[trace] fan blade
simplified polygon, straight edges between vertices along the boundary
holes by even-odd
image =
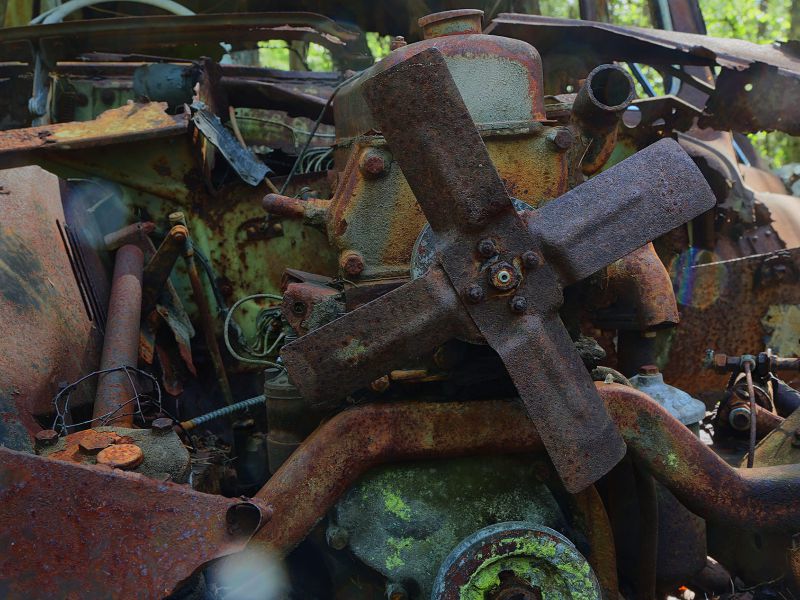
[[[431,47],[374,76],[364,84],[364,97],[418,201],[435,233],[455,233],[463,230],[472,231],[479,230],[495,214],[512,208],[510,200],[440,51]]]
[[[487,341],[500,355],[567,491],[575,493],[589,486],[613,468],[625,456],[626,446],[597,392],[595,386],[580,359],[566,330],[557,315],[530,314],[521,317],[521,321],[500,319],[494,322],[491,327],[480,328]]]
[[[664,139],[644,149],[530,214],[529,230],[540,242],[543,253],[557,270],[564,286],[582,279],[715,206],[715,198],[703,175],[685,151],[672,139]]]
[[[462,332],[471,325],[459,307],[459,300],[442,270],[435,266],[425,276],[410,282],[299,338],[282,349],[281,356],[291,379],[304,397],[310,400],[336,399],[367,385],[396,368],[403,366]]]

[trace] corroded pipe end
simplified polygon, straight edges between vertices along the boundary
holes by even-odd
[[[613,115],[616,124],[616,117],[629,106],[635,96],[635,90],[634,83],[630,75],[621,67],[617,65],[607,64],[599,66],[589,73],[584,85],[578,93],[573,106],[573,114],[578,117],[580,121],[589,126],[598,119],[603,120],[608,120],[608,115]]]

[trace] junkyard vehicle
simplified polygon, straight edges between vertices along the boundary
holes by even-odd
[[[195,13],[170,1],[147,0],[173,15],[62,20],[88,3],[72,0],[22,26],[0,30],[0,168],[0,318],[5,334],[0,371],[0,593],[8,598],[223,598],[452,599],[653,598],[679,594],[791,598],[800,592],[800,397],[790,375],[800,369],[798,202],[739,134],[770,129],[799,134],[800,62],[793,44],[769,47],[705,36],[696,3],[671,0],[653,7],[659,29],[625,28],[604,22],[603,3],[582,3],[583,21],[435,3],[423,14],[354,10],[348,22],[309,12]],[[324,48],[333,71],[284,70],[243,63],[270,40],[286,42],[292,66],[308,67],[309,48]],[[388,54],[375,61],[363,30],[393,34]],[[650,76],[657,71],[668,94],[658,94]]]

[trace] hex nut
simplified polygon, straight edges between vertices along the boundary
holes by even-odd
[[[521,258],[523,264],[526,268],[531,269],[538,267],[542,262],[539,256],[536,252],[532,251],[527,251],[522,254]]]
[[[152,431],[160,434],[163,433],[167,433],[171,432],[174,424],[174,421],[170,418],[165,417],[161,417],[154,420],[151,425]]]
[[[339,261],[340,266],[345,273],[349,276],[357,276],[361,274],[365,267],[364,257],[357,251],[353,250],[346,250],[341,253]]]
[[[59,435],[55,430],[50,429],[46,429],[40,431],[35,434],[35,442],[37,446],[45,447],[46,446],[51,446],[57,443]]]

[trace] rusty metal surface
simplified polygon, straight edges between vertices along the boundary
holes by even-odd
[[[769,254],[759,254],[731,260],[719,260],[713,253],[689,251],[675,259],[670,269],[682,322],[672,337],[663,371],[667,382],[696,396],[710,390],[724,390],[727,377],[702,367],[702,349],[712,345],[728,354],[745,354],[770,346],[775,354],[791,356],[797,352],[800,327],[795,317],[798,312],[797,284],[800,279],[800,249],[796,248]],[[749,307],[746,312],[741,311],[743,306]]]
[[[718,38],[692,33],[621,26],[612,24],[530,15],[503,13],[496,17],[484,32],[493,34],[532,41],[543,55],[561,43],[564,37],[579,39],[590,46],[603,63],[617,60],[653,64],[680,64],[709,66],[718,65],[726,69],[745,70],[753,65],[760,63],[776,68],[782,76],[795,79],[800,78],[800,62],[788,47],[785,51],[779,46],[757,44],[742,40]]]
[[[145,267],[143,273],[143,283],[142,306],[145,311],[154,305],[165,284],[166,284],[178,258],[183,252],[188,235],[188,231],[184,225],[174,225],[169,231],[162,242]]]
[[[642,330],[677,324],[680,319],[671,280],[668,272],[656,253],[652,243],[648,243],[637,250],[611,264],[607,272],[607,285],[615,299],[629,304],[635,309],[638,328]]]
[[[67,57],[74,57],[84,52],[144,52],[178,48],[183,44],[196,45],[202,42],[214,44],[234,39],[238,42],[255,42],[272,39],[308,40],[326,47],[336,59],[351,68],[364,68],[373,62],[363,33],[357,29],[347,28],[324,16],[308,12],[257,12],[253,13],[235,13],[201,14],[189,16],[162,15],[143,17],[109,18],[100,20],[70,21],[42,26],[28,26],[3,29],[0,35],[0,56],[6,60],[31,61],[31,49],[37,47],[43,50],[52,62]]]
[[[231,507],[242,504],[242,500],[198,493],[185,486],[154,481],[141,475],[53,460],[0,448],[0,544],[4,549],[0,561],[0,589],[4,598],[159,598],[169,594],[206,561],[241,550],[252,532],[252,528],[237,536],[227,532],[226,515]],[[258,507],[265,519],[269,511],[264,507]]]
[[[563,301],[557,277],[564,272],[586,276],[649,240],[623,239],[595,224],[602,223],[618,231],[628,225],[642,236],[658,235],[712,205],[713,198],[693,165],[674,144],[659,148],[674,155],[670,182],[660,173],[661,193],[635,205],[626,199],[620,202],[619,183],[614,184],[617,201],[604,203],[581,187],[533,213],[529,232],[516,213],[440,52],[430,48],[371,78],[364,86],[365,97],[436,236],[438,257],[453,286],[467,298],[463,305],[487,342],[498,352],[544,438],[557,469],[571,492],[583,488],[606,472],[621,458],[625,449],[607,418],[556,311]],[[682,205],[672,188],[695,180],[701,193],[691,208]],[[607,221],[597,218],[597,206],[615,214]],[[544,359],[532,360],[531,349],[541,349]],[[543,264],[542,254],[554,264]],[[593,221],[590,229],[582,218]],[[508,282],[499,282],[501,274]]]
[[[165,113],[166,103],[147,103],[145,104],[131,104],[104,112],[96,119],[91,121],[60,123],[23,129],[4,131],[0,140],[0,166],[6,168],[24,159],[26,154],[37,151],[63,151],[139,141],[179,135],[187,132],[188,118],[183,114],[172,116]]]
[[[73,380],[96,367],[102,340],[88,315],[65,247],[59,235],[59,224],[64,224],[65,216],[61,201],[62,189],[56,177],[36,167],[0,171],[0,323],[5,337],[0,359],[0,436],[4,445],[17,449],[30,448],[30,435],[41,429],[32,416],[48,414],[53,410],[53,400],[60,382]],[[93,392],[75,399],[81,403],[92,402]]]
[[[463,403],[438,403],[408,402],[366,405],[341,412],[318,428],[283,465],[255,497],[273,506],[276,518],[257,533],[252,543],[287,552],[296,546],[326,514],[339,496],[370,468],[392,462],[424,458],[542,451],[545,447],[521,404],[508,401],[478,401]],[[795,500],[800,490],[800,465],[738,469],[731,467],[647,395],[623,385],[596,383],[597,390],[632,454],[692,512],[724,527],[773,530],[799,529],[800,517]],[[297,489],[304,489],[304,502],[297,502]]]
[[[104,371],[121,367],[136,367],[138,363],[139,339],[142,298],[142,275],[144,263],[144,253],[135,245],[126,245],[117,250],[109,304],[107,325],[100,362],[100,370]],[[133,400],[136,395],[135,386],[131,380],[132,375],[123,369],[98,375],[97,392],[93,412],[94,419],[103,419],[103,424],[114,424],[129,427],[133,424],[134,408]]]

